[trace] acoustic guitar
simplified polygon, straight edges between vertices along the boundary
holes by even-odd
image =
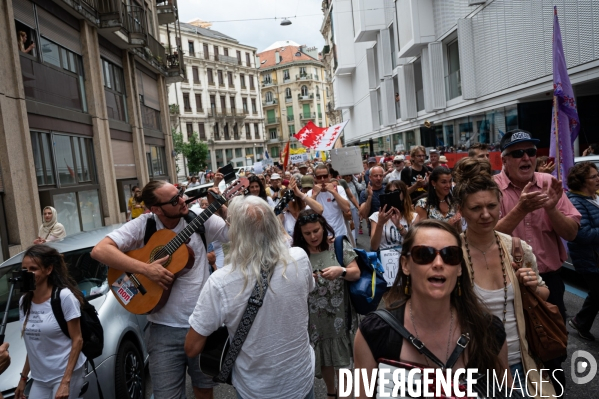
[[[236,181],[221,195],[209,192],[216,199],[205,210],[198,215],[178,234],[168,229],[162,229],[155,232],[144,247],[125,253],[130,257],[149,264],[168,255],[169,259],[163,266],[177,278],[189,271],[193,266],[195,258],[193,250],[185,244],[188,240],[222,205],[235,196],[244,193],[249,186],[248,178],[241,178]],[[136,314],[145,314],[157,311],[164,306],[168,300],[171,290],[165,290],[159,285],[144,275],[125,272],[109,267],[107,279],[113,293],[121,305],[130,312]]]

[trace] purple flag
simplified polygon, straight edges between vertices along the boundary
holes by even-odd
[[[557,161],[556,151],[559,151],[559,163],[553,173],[556,177],[559,176],[562,180],[563,187],[567,189],[567,177],[568,171],[574,164],[574,155],[573,144],[580,130],[580,120],[578,116],[573,90],[568,75],[566,61],[564,55],[561,35],[557,13],[557,8],[554,7],[553,53],[553,85],[555,102],[552,114],[551,134],[550,157],[556,157]],[[557,104],[557,110],[554,109]]]

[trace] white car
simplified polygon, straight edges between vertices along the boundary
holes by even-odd
[[[60,241],[46,243],[63,254],[71,275],[77,283],[78,287],[91,304],[95,306],[104,330],[104,346],[102,355],[94,360],[104,399],[143,399],[145,394],[145,372],[148,356],[144,335],[145,329],[149,326],[145,315],[135,315],[125,310],[110,291],[107,280],[107,267],[92,258],[90,253],[94,246],[110,232],[122,226],[118,224],[68,236]],[[0,391],[5,398],[13,398],[25,360],[26,350],[24,341],[21,337],[21,324],[19,320],[18,304],[21,293],[15,290],[9,308],[5,339],[10,345],[11,365],[0,377]],[[0,309],[3,317],[10,287],[9,279],[13,270],[20,270],[23,252],[9,259],[0,265]],[[84,398],[99,398],[95,376],[88,361],[84,364],[87,389]],[[29,379],[25,393],[28,394],[32,381]]]

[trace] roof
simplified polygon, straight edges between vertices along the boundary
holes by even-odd
[[[198,35],[216,39],[223,40],[231,41],[235,43],[239,43],[239,41],[231,37],[214,30],[200,27],[187,23],[180,22],[180,26],[182,30],[189,32],[194,32]]]
[[[284,41],[277,41],[272,44],[268,47],[265,49],[261,51],[265,52],[271,50],[288,46],[294,46],[298,47],[301,45],[291,40],[286,40]]]
[[[299,46],[285,46],[280,48],[276,48],[256,54],[260,59],[260,69],[264,69],[300,61],[311,61],[320,62],[320,61],[302,52]],[[275,54],[278,51],[281,58],[281,60],[278,64],[276,63]]]

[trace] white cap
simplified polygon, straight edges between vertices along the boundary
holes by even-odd
[[[279,174],[275,173],[273,173],[270,178],[272,180],[282,179],[281,178],[281,176]]]
[[[395,162],[396,161],[404,161],[405,159],[406,158],[402,155],[398,155],[396,156],[395,156],[393,161]]]

